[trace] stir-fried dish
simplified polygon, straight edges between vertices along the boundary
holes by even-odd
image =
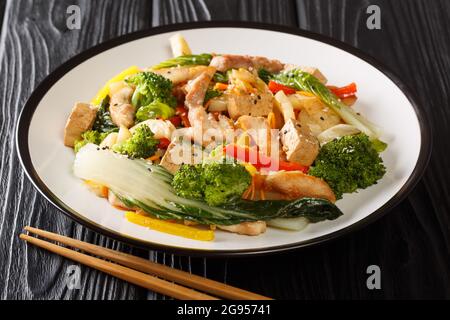
[[[215,229],[251,236],[263,234],[267,227],[298,231],[312,223],[336,219],[343,214],[334,203],[346,194],[369,187],[382,178],[386,170],[380,154],[388,146],[379,139],[379,130],[354,109],[357,90],[355,82],[343,87],[328,86],[326,77],[315,67],[298,66],[259,56],[208,53],[193,54],[182,35],[174,35],[170,40],[174,57],[148,68],[130,67],[107,82],[90,103],[76,103],[67,121],[64,134],[64,144],[75,150],[74,174],[83,180],[87,187],[115,207],[126,210],[125,217],[128,221],[159,231],[198,240],[213,240]]]

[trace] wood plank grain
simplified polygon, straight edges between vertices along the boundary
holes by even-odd
[[[0,46],[1,60],[0,70],[4,76],[0,87],[1,103],[0,132],[2,136],[0,144],[0,201],[1,205],[0,228],[0,298],[5,299],[66,299],[70,298],[97,299],[117,299],[145,297],[146,291],[87,268],[81,267],[82,290],[68,290],[65,282],[67,267],[73,263],[48,253],[27,246],[17,238],[24,225],[32,225],[64,234],[109,247],[135,253],[149,255],[87,230],[61,214],[39,195],[24,176],[17,159],[13,136],[18,114],[34,88],[48,73],[70,57],[94,45],[113,37],[150,26],[147,17],[151,9],[146,1],[76,1],[81,8],[82,18],[81,30],[68,30],[66,26],[66,9],[73,1],[8,1],[5,10],[5,28]]]
[[[379,0],[343,1],[320,0],[272,1],[268,0],[224,1],[210,0],[128,1],[97,0],[71,1],[41,0],[33,1],[15,0],[6,2],[4,21],[8,32],[3,31],[0,46],[0,69],[5,76],[0,79],[1,108],[0,125],[0,208],[0,298],[119,299],[163,298],[89,269],[82,268],[82,290],[67,290],[65,273],[71,262],[22,244],[17,237],[23,226],[29,224],[94,243],[136,254],[173,266],[279,299],[361,298],[450,298],[449,185],[450,171],[448,157],[449,110],[446,106],[449,99],[450,81],[445,72],[449,69],[449,25],[450,3],[443,0],[428,1],[422,0],[395,1]],[[33,89],[50,71],[73,55],[102,41],[132,31],[170,23],[203,20],[235,20],[258,21],[297,26],[337,38],[370,53],[396,71],[418,94],[422,106],[433,122],[435,145],[430,165],[423,180],[406,200],[385,217],[363,230],[328,244],[304,250],[267,257],[236,259],[209,259],[182,257],[162,253],[137,250],[89,231],[61,215],[39,195],[25,177],[18,163],[12,137],[18,113]],[[82,10],[82,30],[70,31],[65,27],[66,7],[78,3]],[[380,265],[382,272],[382,290],[369,291],[366,287],[366,267],[371,264]],[[371,31],[365,28],[368,4],[378,4],[382,11],[382,30]]]

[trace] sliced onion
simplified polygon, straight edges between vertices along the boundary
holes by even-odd
[[[323,145],[337,138],[340,138],[344,136],[357,134],[361,132],[359,129],[352,125],[344,124],[339,124],[337,125],[332,127],[324,131],[317,136],[318,139],[320,143],[320,145]]]

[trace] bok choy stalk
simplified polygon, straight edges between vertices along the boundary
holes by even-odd
[[[154,165],[142,159],[131,159],[108,150],[103,150],[92,144],[87,144],[77,153],[74,164],[74,174],[79,178],[92,181],[106,186],[120,198],[127,206],[136,206],[161,219],[191,220],[202,224],[225,225],[230,225],[248,221],[269,220],[276,218],[291,218],[303,216],[314,222],[325,220],[334,220],[343,214],[336,206],[326,200],[306,198],[293,201],[257,201],[239,200],[220,207],[212,207],[202,201],[183,198],[177,195],[171,185],[173,175],[159,165]]]
[[[293,88],[311,93],[318,97],[327,105],[338,114],[340,115],[345,122],[352,125],[370,137],[379,152],[383,151],[388,145],[380,140],[379,139],[380,132],[378,128],[373,124],[346,105],[333,93],[315,77],[309,73],[303,71],[299,69],[292,69],[272,76],[271,79],[276,82]]]
[[[151,67],[151,69],[155,70],[180,66],[191,65],[209,65],[210,62],[212,58],[212,54],[203,53],[205,54],[191,55],[184,55],[169,59]]]

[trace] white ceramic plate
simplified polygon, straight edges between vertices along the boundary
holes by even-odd
[[[328,240],[368,223],[391,208],[401,200],[418,180],[428,161],[431,141],[427,123],[410,94],[400,80],[378,64],[358,51],[337,41],[299,30],[257,24],[215,23],[177,25],[158,28],[121,37],[84,52],[69,61],[52,73],[35,91],[23,109],[17,129],[17,145],[22,164],[28,176],[41,193],[64,213],[93,229],[132,244],[190,254],[238,254],[265,253],[295,248]],[[95,196],[72,174],[73,150],[64,146],[62,141],[64,124],[74,102],[79,101],[90,101],[100,87],[111,77],[131,65],[146,67],[171,57],[167,38],[180,29],[195,53],[212,52],[260,55],[278,59],[284,62],[317,67],[325,74],[331,84],[341,86],[355,81],[358,86],[358,101],[355,108],[383,129],[383,140],[389,143],[389,147],[382,155],[388,172],[378,184],[354,194],[346,195],[336,204],[345,214],[338,219],[310,225],[301,232],[284,231],[271,228],[263,235],[251,237],[218,231],[213,242],[195,241],[150,230],[126,221],[123,212],[111,207],[108,202]]]

